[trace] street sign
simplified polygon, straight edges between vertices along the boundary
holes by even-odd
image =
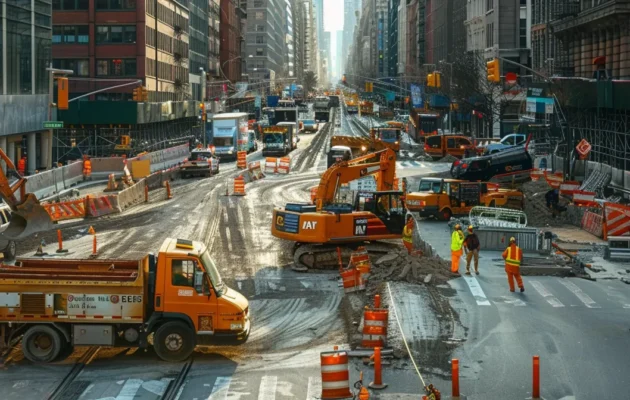
[[[509,72],[505,74],[505,82],[512,85],[516,83],[517,81],[517,74],[512,72]]]
[[[48,129],[56,129],[63,128],[64,124],[64,122],[62,121],[44,121],[43,126],[43,128]]]
[[[590,152],[592,148],[592,147],[588,141],[585,140],[587,139],[582,139],[578,144],[576,147],[576,150],[581,157],[587,157]]]

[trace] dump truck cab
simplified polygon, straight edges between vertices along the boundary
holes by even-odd
[[[182,361],[190,357],[196,345],[240,344],[247,340],[250,330],[249,305],[245,297],[225,284],[204,243],[179,239],[166,239],[157,255],[152,254],[126,259],[67,259],[63,257],[51,259],[34,258],[17,260],[16,266],[0,264],[0,291],[7,306],[0,307],[0,352],[11,346],[11,339],[23,334],[22,348],[26,358],[34,362],[52,362],[70,354],[73,346],[130,347],[146,348],[151,344],[160,358],[167,361]]]
[[[327,167],[329,168],[336,163],[343,160],[351,160],[354,156],[351,148],[347,146],[338,145],[336,146],[332,146],[328,154]]]
[[[208,177],[218,173],[219,171],[219,164],[220,160],[214,155],[214,151],[211,147],[205,148],[199,146],[191,151],[190,156],[184,161],[180,167],[181,176],[184,178],[192,176],[204,176]]]

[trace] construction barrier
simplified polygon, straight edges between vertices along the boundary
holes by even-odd
[[[264,178],[265,176],[262,170],[261,165],[259,161],[255,162],[249,163],[248,169],[251,177],[251,180],[254,181]]]
[[[549,171],[544,171],[544,175],[545,179],[549,186],[555,189],[559,189],[561,183],[562,184],[564,180],[563,174],[559,172],[553,173],[547,172]]]
[[[86,217],[99,217],[111,214],[118,213],[121,211],[118,204],[118,195],[108,195],[95,197],[88,195],[86,198]]]
[[[630,207],[613,203],[605,203],[604,210],[605,221],[603,227],[604,240],[608,240],[608,236],[626,236],[630,235]]]
[[[359,290],[359,280],[358,282],[359,275],[358,271],[354,268],[350,268],[348,269],[343,269],[340,273],[342,280],[344,291],[346,294],[355,292]]]
[[[596,192],[590,192],[586,191],[576,190],[573,194],[573,202],[575,205],[589,207],[598,207],[599,205],[596,200]]]
[[[108,182],[107,187],[108,188],[104,189],[104,192],[117,191],[118,189],[118,185],[116,181],[115,174],[111,173],[113,174],[109,174],[108,178]]]
[[[267,157],[265,160],[265,168],[264,172],[267,173],[277,173],[278,169],[278,158],[271,157]]]
[[[55,222],[65,220],[85,218],[86,214],[85,204],[86,206],[86,200],[82,198],[82,199],[63,202],[47,204],[43,204],[44,208],[50,216],[52,221]]]
[[[147,180],[143,179],[138,182],[130,187],[118,193],[118,204],[122,211],[128,208],[145,202],[145,195],[144,193]]]
[[[349,358],[347,352],[334,350],[333,352],[320,352],[322,390],[321,399],[337,399],[352,398],[353,396],[350,390],[349,369],[348,364]]]
[[[243,176],[240,176],[234,179],[233,194],[233,195],[238,196],[245,196],[245,180]]]
[[[385,347],[387,339],[388,311],[387,309],[366,308],[364,313],[363,338],[362,339],[361,346],[365,348]]]
[[[247,167],[247,159],[246,161],[247,152],[245,151],[238,151],[237,154],[237,162],[236,164],[238,169],[246,169]]]
[[[287,174],[290,172],[290,168],[291,160],[289,157],[282,157],[279,161],[277,169],[278,174]]]
[[[559,192],[561,195],[568,196],[573,196],[573,194],[579,190],[581,184],[578,182],[564,182],[559,185]]]
[[[581,227],[586,231],[596,236],[601,238],[603,235],[603,216],[596,213],[590,211],[586,211],[583,216],[581,223]]]
[[[534,170],[523,170],[521,171],[516,171],[503,174],[496,175],[491,178],[490,182],[501,184],[511,184],[522,183],[531,180],[531,172]]]
[[[539,169],[532,169],[530,173],[530,177],[532,181],[538,181],[542,178],[544,177],[544,171]]]

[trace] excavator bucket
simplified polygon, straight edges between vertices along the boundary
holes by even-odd
[[[24,201],[20,204],[16,205],[16,210],[11,212],[11,220],[9,225],[5,231],[0,235],[11,240],[21,240],[35,233],[51,230],[53,227],[52,219],[46,210],[39,202],[35,195],[31,193],[27,193]]]

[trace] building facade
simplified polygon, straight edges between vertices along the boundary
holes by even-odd
[[[220,45],[220,58],[222,77],[232,83],[242,81],[241,60],[241,10],[239,0],[221,0],[220,7],[220,36],[221,40]]]
[[[401,43],[401,36],[399,28],[399,14],[402,14],[400,4],[400,0],[389,0],[388,4],[389,26],[389,52],[390,56],[388,59],[388,76],[392,77],[398,75],[399,71],[399,61],[400,57],[399,56],[399,50]],[[403,15],[400,15],[402,20]]]
[[[49,73],[46,69],[51,64],[51,53],[52,5],[50,0],[39,0],[24,2],[0,0],[0,87],[0,146],[15,165],[22,156],[27,156],[27,174],[42,168],[50,168],[52,157],[51,149],[52,137],[49,131],[43,129],[43,122],[48,120],[49,84]]]

